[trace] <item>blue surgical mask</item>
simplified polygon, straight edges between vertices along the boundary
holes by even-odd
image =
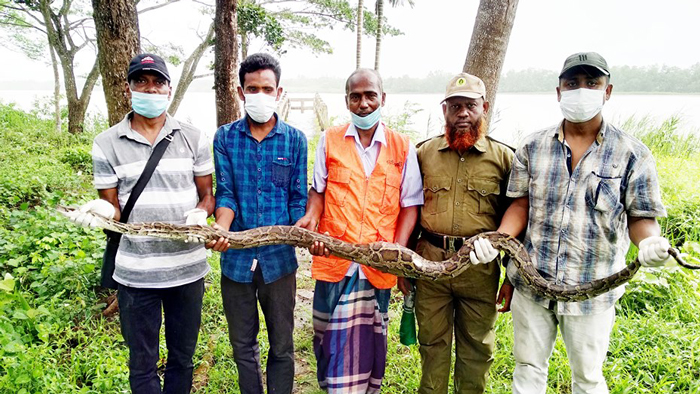
[[[151,119],[156,118],[165,112],[169,101],[168,94],[151,94],[132,91],[131,104],[134,111],[140,115]]]
[[[378,123],[381,119],[381,105],[373,112],[363,117],[361,117],[351,112],[351,121],[355,127],[362,130],[366,130],[370,129]]]

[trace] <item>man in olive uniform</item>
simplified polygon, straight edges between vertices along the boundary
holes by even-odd
[[[438,261],[450,258],[462,245],[464,240],[476,234],[497,229],[507,205],[505,193],[513,155],[512,149],[486,136],[486,115],[490,106],[486,100],[484,83],[472,74],[460,73],[449,81],[442,105],[445,122],[445,134],[430,139],[419,145],[417,152],[424,184],[425,203],[420,214],[421,234],[415,251],[423,257]],[[443,281],[417,280],[416,285],[416,313],[419,329],[418,337],[422,362],[422,377],[418,393],[447,393],[451,360],[453,331],[456,340],[455,393],[483,393],[493,356],[495,337],[494,326],[497,315],[497,304],[502,304],[501,312],[508,311],[512,292],[511,284],[505,281],[497,297],[500,274],[498,252],[487,242],[477,242],[470,258],[474,265],[458,277]],[[405,292],[410,285],[404,278],[398,287]]]

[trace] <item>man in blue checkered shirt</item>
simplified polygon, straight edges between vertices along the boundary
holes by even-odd
[[[246,116],[238,121],[219,127],[214,138],[214,153],[216,172],[216,223],[223,228],[238,231],[269,225],[292,225],[304,215],[307,198],[307,142],[303,133],[282,121],[275,113],[276,105],[282,91],[279,85],[281,71],[277,60],[266,54],[253,54],[243,61],[240,68],[238,94],[245,104]],[[293,338],[297,259],[293,246],[276,245],[240,250],[227,250],[227,243],[220,240],[213,250],[222,251],[221,264],[221,288],[224,308],[229,327],[229,335],[238,372],[240,393],[264,394],[257,336],[259,329],[258,302],[264,315],[268,332],[269,348],[267,367],[267,388],[270,393],[291,393],[294,379],[294,355]]]
[[[498,231],[516,236],[526,229],[524,243],[533,263],[543,277],[553,283],[569,285],[580,284],[611,275],[625,267],[625,259],[630,240],[639,247],[639,261],[644,266],[661,266],[668,258],[669,242],[661,236],[656,218],[667,214],[661,202],[654,160],[649,149],[636,139],[603,120],[601,109],[612,93],[607,62],[597,52],[571,54],[565,61],[556,91],[564,119],[561,123],[526,137],[516,153],[507,192],[514,201],[505,214]],[[624,293],[623,286],[592,299],[580,302],[556,302],[533,294],[522,281],[512,263],[506,272],[516,288],[511,304],[513,320],[515,366],[512,389],[515,394],[544,394],[547,387],[548,361],[552,353],[558,326],[564,340],[572,372],[572,393],[609,393],[602,371],[615,315],[615,303]]]

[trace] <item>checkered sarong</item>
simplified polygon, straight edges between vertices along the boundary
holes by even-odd
[[[391,289],[381,290],[374,288],[368,280],[359,278],[359,269],[351,276],[347,276],[339,282],[333,283],[320,281],[316,282],[313,310],[313,324],[315,333],[313,343],[317,361],[317,377],[321,388],[331,393],[379,393],[385,371],[387,348],[388,303]]]

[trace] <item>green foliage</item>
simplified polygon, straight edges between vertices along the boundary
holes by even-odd
[[[76,195],[84,198],[93,194],[86,166],[90,161],[89,152],[94,131],[76,136],[65,132],[57,133],[51,121],[43,120],[41,114],[23,112],[10,105],[0,105],[0,257],[0,376],[0,392],[17,393],[115,392],[127,390],[127,355],[123,346],[115,346],[121,339],[117,325],[95,317],[104,306],[101,294],[96,292],[105,237],[97,230],[86,231],[57,216],[53,209],[55,203],[76,204]],[[93,128],[105,126],[104,120],[95,117],[87,122]]]
[[[84,146],[77,146],[75,147],[69,147],[61,150],[60,159],[63,163],[70,165],[74,170],[83,172],[87,174],[92,174],[92,159],[91,152]]]
[[[0,141],[0,205],[17,207],[24,203],[34,205],[42,201],[72,193],[86,180],[72,175],[78,171],[91,172],[91,160],[88,153],[94,132],[87,132],[77,135],[55,131],[53,123],[49,120],[40,120],[41,113],[28,113],[18,110],[12,105],[0,105],[0,129],[2,133]],[[86,123],[89,128],[101,127],[104,121],[88,119]]]
[[[237,18],[239,34],[251,35],[262,39],[271,47],[276,51],[279,51],[285,40],[284,32],[282,27],[277,18],[260,5],[250,2],[241,2],[237,9]]]
[[[681,123],[681,119],[677,116],[673,116],[663,121],[660,125],[653,122],[649,116],[639,118],[631,117],[626,120],[620,128],[631,131],[633,135],[642,141],[653,152],[656,157],[662,156],[666,157],[671,156],[678,158],[687,159],[696,155],[700,152],[700,137],[692,133],[681,134],[679,127]]]
[[[696,241],[700,239],[700,192],[697,188],[700,183],[700,139],[696,134],[683,132],[678,128],[681,121],[678,117],[673,116],[657,124],[647,117],[638,119],[633,117],[626,120],[621,127],[641,140],[646,146],[650,148],[656,160],[657,168],[660,180],[662,197],[668,213],[667,217],[659,219],[663,231],[673,244],[680,246],[689,241]],[[679,169],[682,169],[682,176],[679,176]]]
[[[332,53],[332,48],[329,43],[314,32],[327,28],[332,29],[340,25],[349,30],[355,31],[357,9],[345,0],[307,0],[300,2],[257,3],[249,0],[238,3],[238,26],[241,32],[261,38],[272,48],[278,52],[284,53],[284,46],[295,48],[308,48],[315,54],[326,53]],[[364,34],[372,37],[376,36],[377,22],[376,15],[372,12],[364,10]],[[395,36],[404,33],[389,25],[385,21],[383,27],[384,35]]]
[[[363,34],[370,37],[376,37],[376,34],[378,26],[377,16],[372,12],[365,10],[363,16]],[[403,35],[402,31],[389,25],[386,17],[384,17],[382,27],[383,35],[388,36],[394,36]]]

